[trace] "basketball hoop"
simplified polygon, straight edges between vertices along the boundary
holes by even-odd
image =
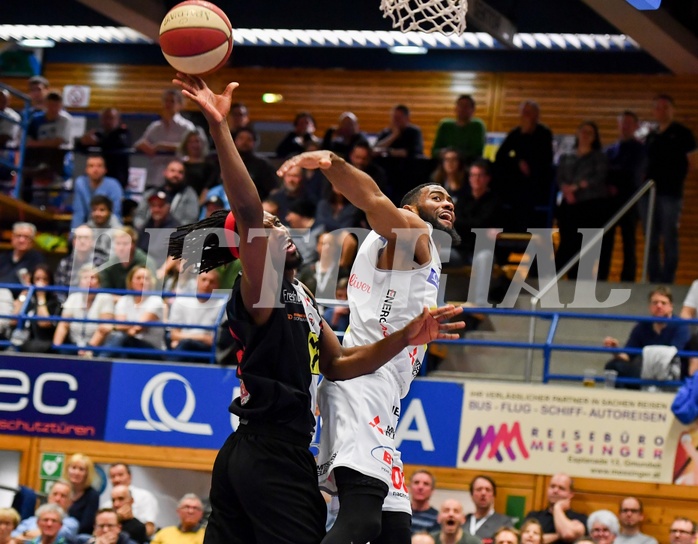
[[[445,34],[461,34],[465,31],[466,25],[467,0],[381,0],[381,8],[384,17],[390,17],[395,28],[403,32],[418,31],[430,33],[439,32]]]

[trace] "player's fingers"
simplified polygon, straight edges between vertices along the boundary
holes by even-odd
[[[457,321],[459,322],[446,323],[442,323],[439,325],[439,329],[443,331],[450,330],[457,330],[465,328],[465,322],[463,321]]]
[[[239,85],[240,84],[236,82],[232,82],[227,85],[225,90],[224,93],[225,95],[232,96],[233,92]]]

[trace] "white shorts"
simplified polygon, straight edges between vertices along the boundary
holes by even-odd
[[[333,470],[338,467],[347,467],[382,481],[392,489],[393,461],[395,449],[395,432],[399,416],[400,398],[397,382],[389,369],[383,367],[376,372],[349,380],[333,382],[324,378],[319,387],[319,405],[322,422],[318,460],[318,475],[320,488],[334,495],[337,491],[333,476]]]
[[[404,476],[403,465],[400,452],[396,449],[393,456],[393,460],[392,479],[387,496],[385,498],[382,510],[392,512],[402,512],[412,515],[409,493]]]

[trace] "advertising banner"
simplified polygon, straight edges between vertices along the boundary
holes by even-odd
[[[104,436],[104,427],[106,411],[106,400],[109,394],[111,363],[77,359],[37,357],[7,356],[3,355],[0,367],[0,433],[4,433],[58,438],[102,440]]]
[[[682,427],[670,410],[673,394],[549,385],[541,386],[469,381],[466,387],[460,430],[460,442],[457,466],[461,468],[543,474],[562,472],[581,477],[665,483],[672,483],[678,440]]]
[[[237,426],[237,419],[227,411],[232,399],[239,394],[239,381],[235,376],[235,369],[196,365],[134,364],[117,362],[113,364],[105,437],[105,441],[135,444],[213,449],[220,448],[228,436]]]

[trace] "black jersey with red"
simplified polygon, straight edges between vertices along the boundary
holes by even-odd
[[[299,282],[283,280],[280,296],[281,307],[273,309],[267,322],[260,326],[254,324],[242,301],[240,276],[234,286],[227,308],[230,329],[243,345],[244,349],[237,373],[241,386],[241,395],[234,399],[229,409],[232,413],[249,422],[277,425],[287,430],[297,432],[310,439],[314,432],[317,385],[319,378],[319,340],[322,333],[322,322],[314,299],[308,295]]]

